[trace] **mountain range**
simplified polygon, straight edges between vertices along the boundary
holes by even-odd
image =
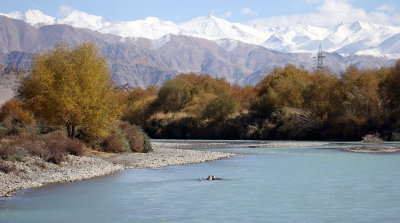
[[[76,10],[72,10],[69,14],[62,18],[56,18],[46,15],[38,10],[30,10],[23,12],[12,12],[7,14],[1,13],[0,14],[8,17],[24,21],[34,26],[39,27],[46,25],[64,24],[79,28],[85,28],[107,34],[111,34],[125,38],[128,37],[141,37],[154,40],[161,38],[168,34],[189,36],[212,40],[228,39],[235,40],[245,43],[266,47],[267,49],[290,53],[305,52],[314,52],[317,46],[321,44],[326,52],[338,53],[342,55],[361,55],[384,56],[393,59],[400,58],[400,27],[372,24],[358,21],[351,23],[341,23],[331,27],[319,27],[301,23],[294,24],[288,27],[271,27],[259,22],[255,22],[246,24],[232,23],[228,21],[211,15],[204,17],[197,17],[191,20],[177,24],[171,21],[164,21],[155,17],[148,17],[142,20],[119,22],[110,21],[100,16],[91,15],[87,13]]]
[[[73,46],[88,41],[95,43],[103,55],[107,58],[115,82],[119,85],[127,85],[144,87],[150,85],[158,85],[180,73],[192,72],[209,74],[214,77],[225,78],[231,83],[246,84],[256,84],[259,79],[275,68],[290,63],[311,70],[315,65],[315,56],[319,43],[324,48],[335,49],[331,52],[325,51],[325,65],[332,71],[340,75],[351,63],[361,68],[373,68],[393,64],[395,60],[385,57],[368,55],[356,55],[361,51],[376,52],[377,48],[386,50],[387,54],[394,57],[400,48],[400,35],[396,27],[383,26],[358,22],[351,24],[341,24],[332,28],[315,27],[304,24],[296,24],[291,27],[278,28],[264,27],[260,24],[246,25],[230,22],[213,16],[201,17],[179,24],[154,18],[128,22],[110,22],[101,17],[77,11],[73,11],[64,18],[55,18],[48,16],[37,10],[23,11],[0,15],[0,63],[30,69],[32,55],[52,47],[62,39]]]

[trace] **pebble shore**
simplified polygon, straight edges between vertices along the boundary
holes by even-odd
[[[29,157],[23,162],[14,162],[16,170],[7,174],[0,171],[0,197],[13,196],[16,191],[26,189],[44,186],[50,183],[57,183],[77,181],[115,173],[121,170],[131,168],[159,168],[172,165],[180,165],[204,162],[233,157],[240,154],[217,152],[179,149],[172,149],[170,144],[166,143],[152,142],[153,151],[148,153],[139,153],[119,154],[109,157],[93,157],[85,156],[79,157],[69,155],[66,161],[58,165],[46,162],[37,157]]]
[[[400,152],[400,147],[398,146],[394,146],[372,145],[363,145],[359,146],[355,146],[344,148],[342,150],[350,152],[361,153],[395,153]]]

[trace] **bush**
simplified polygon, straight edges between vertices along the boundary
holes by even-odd
[[[384,141],[385,140],[381,139],[378,133],[374,133],[376,134],[369,134],[363,137],[362,138],[362,142],[367,143],[380,143]]]
[[[8,160],[12,157],[15,152],[11,142],[9,141],[11,140],[2,140],[0,143],[0,158],[5,159],[3,160]]]
[[[217,97],[213,99],[209,102],[205,108],[202,113],[203,118],[208,119],[210,119],[216,121],[223,121],[228,118],[228,116],[236,112],[237,110],[237,105],[235,100],[231,95],[227,94],[222,94]]]
[[[57,164],[61,164],[61,162],[65,160],[65,156],[67,153],[68,140],[65,135],[60,133],[61,132],[54,132],[46,137],[44,142],[44,146],[48,149],[49,153],[49,155],[45,161]]]
[[[85,144],[80,141],[76,139],[68,139],[67,148],[67,152],[70,154],[77,156],[82,156],[84,152],[84,150]]]
[[[0,171],[1,171],[7,174],[16,170],[16,166],[14,164],[10,164],[3,160],[0,160]]]
[[[104,140],[105,139],[99,138],[101,137],[94,136],[90,134],[86,131],[83,129],[79,129],[77,134],[76,138],[80,140],[90,147],[93,148],[97,148],[101,147]]]
[[[70,154],[74,155],[79,156],[83,155],[84,151],[84,143],[81,142],[77,139],[71,139],[67,138],[65,134],[61,131],[55,131],[46,137],[44,144],[44,146],[49,149],[48,150],[50,153],[50,157],[52,157],[54,162],[58,164],[60,162],[57,160],[64,160],[64,156],[69,153]]]
[[[126,139],[122,134],[117,132],[114,132],[105,138],[102,144],[102,147],[105,152],[112,152],[117,153],[128,152],[129,150],[129,143]]]
[[[5,160],[15,161],[15,160],[19,161],[23,161],[26,159],[24,158],[26,155],[24,149],[14,143],[12,139],[8,139],[0,142],[0,158],[4,159]]]
[[[56,151],[52,151],[51,155],[50,156],[46,161],[49,162],[60,165],[63,160],[64,162],[64,158],[65,158],[63,154],[59,152]]]
[[[143,151],[141,152],[146,153],[152,151],[153,151],[153,150],[151,146],[150,137],[145,133],[141,127],[137,126],[136,126],[138,130],[140,135],[141,135],[141,140],[143,144]]]
[[[392,135],[391,139],[394,141],[400,141],[400,133],[398,132],[393,132]]]
[[[142,152],[146,153],[152,150],[151,147],[150,140],[146,133],[139,127],[132,125],[127,122],[121,122],[117,128],[108,136],[105,138],[101,144],[101,146],[105,152],[114,152],[118,153],[125,152]]]
[[[129,149],[133,152],[143,152],[144,148],[143,147],[143,143],[141,135],[139,132],[137,127],[129,124],[130,123],[124,122],[122,122],[119,127],[124,134],[129,143]]]
[[[23,146],[28,153],[34,156],[36,156],[41,158],[47,160],[51,155],[49,150],[45,148],[44,144],[41,142],[34,142],[30,141],[32,142],[28,142],[24,145]]]

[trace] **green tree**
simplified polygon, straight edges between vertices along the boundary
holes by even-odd
[[[156,102],[159,110],[165,112],[175,112],[179,111],[185,107],[193,98],[193,85],[186,80],[182,79],[173,79],[164,83],[159,92],[158,97]]]
[[[121,114],[121,110],[116,95],[116,91],[112,83],[110,72],[108,68],[106,59],[100,55],[95,45],[91,43],[85,43],[80,45],[75,48],[71,48],[66,43],[62,42],[44,53],[35,55],[32,62],[33,66],[32,74],[22,80],[18,92],[21,99],[26,103],[26,107],[34,113],[35,117],[51,125],[63,125],[67,127],[68,137],[73,138],[75,134],[76,127],[81,127],[88,133],[95,136],[102,136],[107,133],[112,123],[118,119]]]
[[[205,108],[202,114],[203,118],[210,119],[216,121],[222,121],[224,120],[230,115],[237,111],[237,104],[235,100],[231,95],[227,94],[221,94],[215,98],[210,101]]]

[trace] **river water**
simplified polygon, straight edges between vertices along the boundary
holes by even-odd
[[[173,166],[157,169],[141,169],[125,170],[113,175],[84,181],[65,184],[53,184],[46,187],[24,191],[17,196],[9,198],[0,198],[0,222],[39,222],[95,222],[99,223],[124,222],[180,222],[184,223],[199,222],[327,222],[400,222],[400,154],[365,154],[346,152],[325,147],[312,147],[308,148],[232,148],[226,150],[245,153],[235,158],[191,165]],[[221,181],[200,181],[199,178],[206,178],[210,173],[225,179]]]

